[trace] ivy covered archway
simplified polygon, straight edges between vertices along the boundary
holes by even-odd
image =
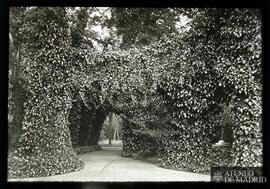
[[[123,117],[123,155],[137,157],[153,153],[157,155],[162,166],[185,169],[195,172],[203,172],[209,170],[212,165],[219,162],[213,162],[211,156],[220,153],[211,146],[218,138],[215,129],[222,119],[222,103],[230,107],[232,124],[233,140],[227,164],[229,166],[257,166],[262,163],[261,122],[261,72],[260,68],[261,50],[260,22],[258,12],[248,9],[240,10],[226,9],[222,11],[214,9],[192,9],[184,13],[191,17],[193,30],[177,35],[165,36],[155,43],[139,48],[134,47],[124,50],[108,50],[102,53],[73,42],[67,13],[65,8],[58,8],[39,7],[29,9],[25,17],[24,23],[19,31],[23,34],[23,43],[20,48],[22,55],[21,66],[23,70],[19,78],[23,81],[22,87],[27,93],[24,105],[24,114],[22,124],[22,134],[19,140],[17,150],[8,158],[9,177],[25,177],[46,176],[65,173],[82,169],[84,164],[78,157],[74,150],[76,146],[96,145],[102,124],[108,112],[115,112]],[[71,137],[70,133],[77,133]]]

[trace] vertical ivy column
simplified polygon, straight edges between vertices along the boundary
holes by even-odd
[[[31,177],[46,176],[65,173],[79,170],[83,168],[83,163],[78,157],[72,148],[70,134],[68,127],[68,116],[72,105],[72,101],[70,85],[68,81],[72,70],[72,51],[69,47],[70,43],[68,25],[65,9],[61,8],[32,8],[27,17],[22,31],[24,34],[24,57],[23,62],[25,69],[24,76],[27,82],[26,89],[30,94],[25,104],[25,114],[23,122],[23,133],[19,141],[18,148],[13,156],[9,160],[9,177],[14,178]]]
[[[230,115],[233,121],[232,129],[233,133],[232,136],[233,140],[232,147],[232,160],[231,165],[240,167],[243,166],[262,166],[262,118],[262,101],[261,97],[262,89],[261,56],[261,18],[259,10],[253,9],[227,9],[221,16],[220,21],[222,26],[220,30],[219,37],[221,42],[219,45],[220,56],[218,56],[217,63],[215,70],[220,77],[218,85],[226,92],[222,95],[227,97],[226,103],[231,106],[231,111]]]

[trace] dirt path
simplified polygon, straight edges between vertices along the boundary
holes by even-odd
[[[85,182],[90,181],[155,181],[210,181],[210,176],[208,175],[198,174],[187,172],[165,169],[157,166],[153,164],[134,159],[121,156],[121,148],[116,147],[114,148],[103,148],[103,150],[80,155],[80,157],[85,163],[84,168],[80,171],[66,174],[47,177],[32,178],[22,179],[11,179],[8,181],[81,181]]]

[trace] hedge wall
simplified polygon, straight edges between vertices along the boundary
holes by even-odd
[[[122,121],[123,126],[122,135],[123,144],[123,148],[122,155],[126,157],[132,156],[134,159],[138,159],[150,157],[156,155],[158,145],[156,136],[152,136],[147,133],[143,132],[138,124],[125,118],[123,118],[123,123]]]

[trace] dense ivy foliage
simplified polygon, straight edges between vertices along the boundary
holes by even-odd
[[[223,87],[223,89],[230,88],[233,92],[229,93],[229,90],[224,93],[228,96],[231,106],[234,123],[233,134],[234,140],[233,147],[234,153],[233,151],[234,160],[233,165],[240,166],[257,166],[262,164],[262,133],[261,126],[262,106],[261,93],[262,89],[261,66],[261,29],[259,12],[255,10],[241,10],[233,11],[231,10],[224,13],[224,17],[222,19],[222,23],[229,23],[221,29],[221,38],[226,39],[230,38],[230,40],[223,40],[220,47],[223,56],[218,59],[218,64],[216,67],[217,72],[221,77],[219,85]]]
[[[110,111],[119,114],[123,120],[123,155],[138,158],[156,155],[161,166],[199,172],[208,171],[212,165],[223,163],[216,159],[222,156],[222,149],[213,148],[212,144],[220,139],[219,129],[221,124],[230,125],[232,132],[232,146],[228,148],[226,166],[257,166],[262,164],[261,101],[261,41],[259,13],[255,10],[245,9],[179,9],[179,13],[191,19],[183,32],[169,35],[170,30],[166,30],[166,35],[157,34],[159,39],[154,43],[148,43],[140,48],[133,46],[124,50],[116,50],[96,51],[91,45],[87,48],[84,30],[87,21],[87,9],[82,9],[77,13],[78,19],[71,24],[65,8],[31,8],[20,31],[24,36],[22,66],[24,70],[22,76],[25,83],[24,88],[29,94],[24,105],[25,112],[22,124],[23,132],[16,151],[9,159],[9,177],[44,176],[79,170],[83,165],[73,149],[80,153],[97,149],[97,144],[103,122]],[[129,14],[129,19],[137,15],[137,9],[128,13],[126,9],[114,13],[113,18],[116,25],[128,20],[118,20],[117,14]],[[163,11],[154,10],[154,22]],[[147,31],[138,29],[137,34],[148,33],[151,29]],[[139,36],[124,34],[134,40]],[[224,109],[230,109],[228,115],[223,114]],[[152,24],[149,20],[145,18],[143,22]]]
[[[127,120],[126,119],[123,123],[124,127],[123,132],[123,156],[128,157],[130,156],[136,159],[140,158],[144,158],[150,156],[152,156],[156,154],[156,148],[158,144],[156,142],[155,138],[150,135],[147,134],[142,132],[141,129],[137,128],[140,126],[136,125],[139,123],[133,123]]]
[[[81,169],[84,164],[78,158],[72,148],[71,144],[70,135],[67,125],[68,114],[72,104],[69,87],[66,83],[72,71],[71,67],[75,64],[71,59],[73,51],[69,48],[68,29],[65,14],[65,10],[61,8],[42,8],[38,9],[34,9],[27,15],[25,25],[22,31],[24,34],[24,58],[22,62],[25,68],[24,73],[24,78],[26,82],[26,90],[30,93],[27,97],[25,105],[25,113],[23,123],[23,133],[18,144],[19,146],[14,155],[9,160],[9,175],[15,177],[21,177],[44,176],[57,174],[74,171]],[[48,40],[40,40],[44,38]]]
[[[171,127],[169,133],[161,138],[161,153],[159,156],[161,165],[166,166],[191,170],[197,172],[203,172],[209,170],[210,166],[219,164],[213,157],[218,157],[220,150],[212,148],[212,144],[217,141],[220,137],[217,131],[217,126],[222,124],[222,103],[231,109],[230,115],[232,124],[232,134],[233,140],[231,152],[228,156],[227,166],[256,166],[261,165],[262,161],[261,126],[261,94],[260,61],[261,54],[259,13],[252,10],[237,10],[228,9],[223,11],[212,9],[203,9],[201,10],[192,10],[194,16],[197,11],[197,16],[193,18],[193,22],[189,31],[183,35],[161,41],[157,44],[156,49],[160,49],[159,58],[163,53],[168,56],[160,60],[163,62],[170,62],[170,66],[162,68],[166,70],[161,78],[160,89],[160,94],[163,98],[167,112],[171,115],[168,121],[175,126]],[[134,136],[131,130],[129,135]],[[134,147],[138,143],[134,142]]]

